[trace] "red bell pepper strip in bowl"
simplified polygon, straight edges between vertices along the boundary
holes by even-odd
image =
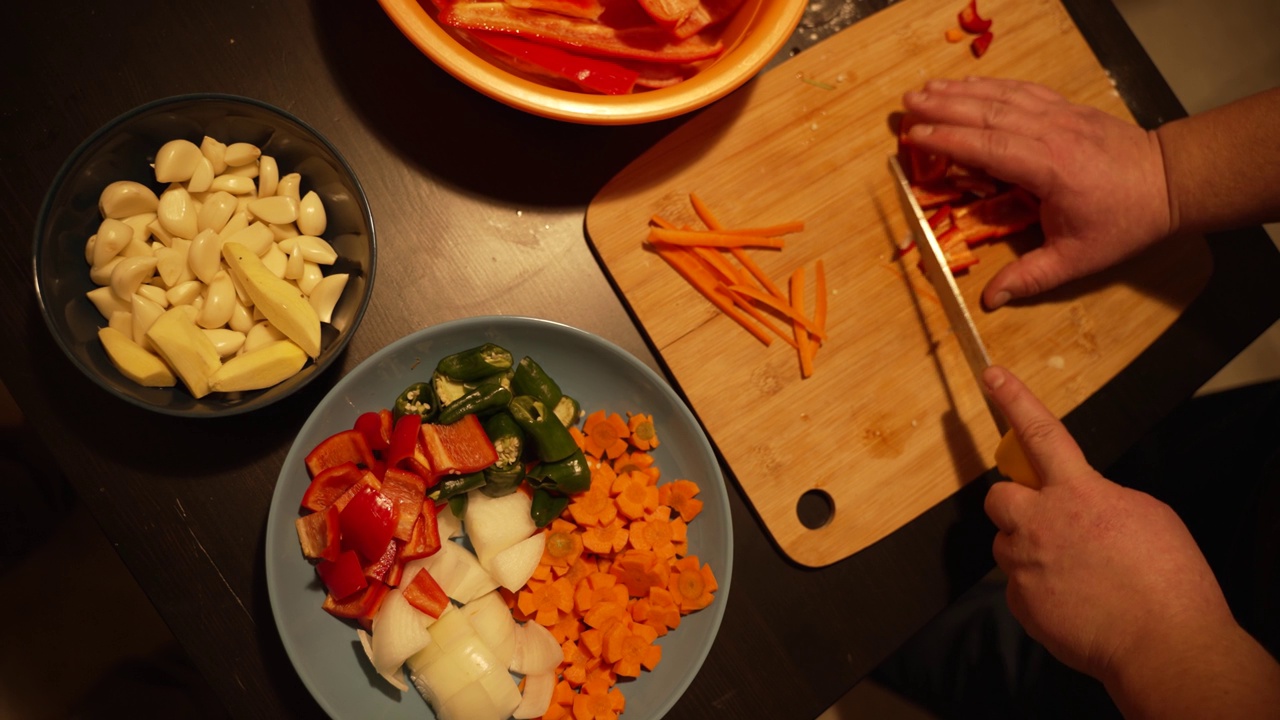
[[[497,33],[473,32],[473,36],[498,53],[521,64],[528,64],[536,71],[571,82],[583,89],[609,95],[627,94],[632,91],[639,76],[637,71],[603,59],[577,54],[564,49],[524,39],[518,36]]]

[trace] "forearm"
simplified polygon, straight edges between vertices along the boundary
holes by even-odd
[[[1179,231],[1210,232],[1280,220],[1280,88],[1276,88],[1197,115],[1168,123],[1156,131],[1161,145],[1168,188],[1172,227]]]
[[[1127,720],[1151,718],[1221,718],[1225,720],[1270,717],[1280,708],[1280,664],[1259,644],[1241,628],[1234,626],[1227,632],[1216,633],[1211,637],[1188,637],[1175,628],[1169,628],[1168,647],[1151,648],[1128,660],[1102,681]]]

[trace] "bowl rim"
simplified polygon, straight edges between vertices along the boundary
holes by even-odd
[[[715,62],[692,77],[673,86],[624,95],[599,95],[554,88],[525,79],[478,55],[451,35],[415,0],[378,0],[385,13],[412,44],[446,72],[482,94],[515,108],[546,118],[594,125],[623,125],[659,121],[682,115],[717,101],[751,80],[787,42],[794,32],[809,3],[805,0],[800,0],[789,6],[780,0],[762,0],[753,6],[750,22],[756,22],[762,14],[768,17],[766,42],[746,47],[739,41],[727,47]]]
[[[123,392],[107,384],[97,371],[83,363],[56,327],[41,284],[41,245],[53,209],[54,195],[89,149],[127,121],[168,106],[194,102],[216,101],[254,106],[296,124],[330,152],[350,181],[359,201],[362,218],[368,228],[370,254],[364,292],[347,331],[340,334],[326,350],[329,354],[326,367],[342,354],[370,306],[377,267],[377,235],[372,210],[360,179],[346,158],[330,140],[310,124],[288,111],[268,102],[237,94],[214,92],[192,92],[157,98],[118,114],[94,130],[69,153],[48,185],[37,215],[32,238],[32,282],[45,326],[66,357],[86,376],[110,395],[141,408],[174,417],[211,418],[239,415],[263,408],[289,396],[311,383],[322,371],[311,372],[286,393],[270,394],[271,387],[256,392],[260,394],[243,402],[213,411],[179,409],[148,402],[131,393]]]

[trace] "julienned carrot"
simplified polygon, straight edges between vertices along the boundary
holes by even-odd
[[[517,619],[547,626],[564,653],[551,703],[543,720],[587,720],[616,717],[625,710],[625,697],[616,686],[620,679],[633,678],[657,667],[663,655],[657,639],[678,628],[682,617],[712,603],[717,584],[711,569],[689,553],[687,525],[701,507],[696,482],[681,478],[657,485],[660,476],[647,449],[659,445],[651,415],[629,412],[628,433],[620,431],[611,414],[592,413],[594,431],[577,432],[575,437],[587,455],[592,475],[591,488],[572,497],[569,507],[548,526],[544,552],[533,578],[516,593],[502,592]],[[628,448],[612,458],[606,449],[612,442],[591,443],[594,433],[620,437]]]
[[[731,291],[743,293],[783,314],[794,323],[798,323],[802,328],[825,341],[826,337],[825,332],[821,332],[817,325],[796,308],[794,301],[794,290],[792,294],[792,299],[778,299],[749,286],[736,285],[729,288]],[[803,267],[796,270],[803,275]]]
[[[694,193],[690,193],[690,200],[695,212],[707,227],[711,231],[734,235],[776,236],[790,234],[803,231],[805,224],[801,219],[770,226],[751,228],[727,228],[722,225],[707,205]]]
[[[732,248],[731,253],[751,274],[761,285],[773,295],[780,299],[784,299],[784,295],[781,290],[754,260],[743,250],[739,248]]]
[[[816,284],[814,322],[820,332],[825,333],[828,307],[826,280],[824,265],[822,259],[818,259],[815,264]]]
[[[705,275],[703,269],[691,261],[686,249],[682,248],[657,248],[658,254],[688,282],[723,313],[728,316],[766,345],[770,345],[773,339],[735,307],[731,299],[725,294],[717,290],[717,284]]]
[[[783,238],[713,231],[672,229],[653,226],[650,230],[650,241],[674,245],[730,248],[735,247],[751,247],[775,249],[782,249],[785,245]]]
[[[802,377],[806,378],[811,376],[813,372],[813,349],[814,342],[810,335],[810,331],[806,329],[800,319],[804,317],[805,307],[803,291],[804,287],[804,268],[797,268],[790,277],[791,304],[797,317],[793,319],[793,328],[796,338]]]

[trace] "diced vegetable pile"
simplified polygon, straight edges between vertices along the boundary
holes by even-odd
[[[720,55],[725,47],[718,37],[718,28],[735,13],[743,0],[434,0],[438,22],[470,39],[474,47],[520,73],[585,92],[619,94],[674,85],[695,74],[702,63]]]
[[[303,554],[313,562],[326,590],[323,609],[354,624],[374,670],[403,692],[402,666],[441,719],[614,718],[626,708],[618,682],[655,668],[663,655],[657,639],[680,626],[681,617],[710,605],[718,585],[711,568],[689,552],[687,528],[702,510],[698,484],[685,478],[662,482],[650,451],[660,444],[651,415],[584,412],[531,357],[516,363],[507,349],[489,343],[441,359],[429,380],[407,386],[390,408],[367,412],[313,449],[304,460],[312,480],[302,498],[297,530]]]
[[[720,311],[740,325],[767,347],[775,334],[797,351],[802,378],[811,377],[818,347],[826,341],[827,292],[825,271],[821,258],[815,262],[815,301],[812,319],[807,315],[805,297],[805,267],[798,267],[789,274],[787,293],[777,285],[747,251],[753,247],[781,251],[785,245],[783,236],[804,230],[804,221],[791,221],[767,227],[741,228],[724,226],[700,196],[690,193],[690,200],[695,213],[705,229],[679,227],[659,214],[651,217],[647,243],[669,265]]]

